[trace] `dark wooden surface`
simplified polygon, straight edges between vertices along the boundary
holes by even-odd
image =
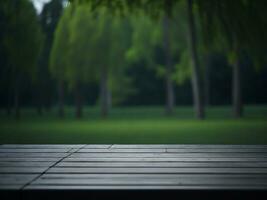
[[[155,197],[164,196],[172,193],[176,195],[193,195],[197,196],[203,194],[207,195],[214,194],[222,196],[226,194],[233,195],[242,195],[248,197],[257,193],[266,193],[267,189],[267,145],[0,145],[0,194],[4,197],[14,196],[18,199],[36,199],[40,197],[47,198],[57,195],[62,197],[63,191],[66,197],[72,198],[81,195],[89,196],[93,199],[105,198],[111,194],[124,198],[140,198],[147,194],[154,194]]]

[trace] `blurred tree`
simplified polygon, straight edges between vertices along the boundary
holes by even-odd
[[[8,116],[11,112],[10,98],[11,94],[10,81],[9,79],[10,75],[10,68],[8,67],[7,52],[7,48],[5,44],[5,40],[6,36],[8,33],[8,23],[7,23],[9,16],[10,18],[10,13],[7,12],[10,6],[10,2],[0,1],[0,24],[1,28],[0,35],[0,80],[0,86],[1,92],[3,96],[1,99],[5,98],[5,105]]]
[[[204,92],[201,80],[201,72],[198,52],[197,49],[198,40],[197,35],[195,18],[194,11],[194,1],[192,0],[186,0],[187,8],[188,27],[189,37],[188,37],[190,52],[192,63],[192,82],[193,96],[195,109],[196,113],[196,117],[199,119],[203,119],[205,116],[203,93]]]
[[[140,0],[131,1],[133,0],[120,1],[122,0],[112,0],[114,1],[104,0],[100,1],[94,0],[77,0],[76,2],[91,2],[94,9],[97,9],[98,7],[105,6],[111,11],[116,11],[118,10],[123,13],[127,10],[129,10],[134,13],[137,13],[141,10],[150,16],[154,18],[158,18],[160,16],[165,15],[165,23],[164,27],[165,31],[165,40],[165,59],[166,69],[167,100],[167,104],[166,109],[167,113],[171,113],[174,105],[174,99],[173,86],[172,82],[170,78],[168,78],[171,71],[172,62],[168,53],[169,44],[168,39],[168,19],[172,14],[175,10],[175,4],[180,1],[184,4],[186,2],[179,0]],[[196,113],[197,118],[202,119],[205,117],[203,96],[203,89],[201,79],[201,73],[199,60],[198,56],[197,45],[198,45],[196,29],[193,6],[194,2],[191,0],[186,0],[189,36],[188,41],[189,51],[192,62],[192,81],[193,97]],[[70,2],[74,2],[73,0],[70,0]],[[174,13],[178,13],[177,11]]]
[[[41,54],[39,61],[37,76],[36,81],[36,90],[35,94],[37,97],[37,103],[38,113],[42,115],[42,107],[45,106],[48,110],[51,105],[54,83],[49,72],[49,68],[48,65],[50,53],[54,37],[54,33],[61,15],[63,7],[62,4],[62,0],[52,0],[44,5],[43,9],[40,15],[40,21],[43,32],[45,36],[45,39]]]
[[[211,46],[223,47],[228,54],[228,59],[233,68],[232,76],[232,93],[233,111],[234,117],[238,118],[242,116],[243,112],[242,90],[241,59],[245,52],[248,52],[257,64],[262,60],[264,60],[266,56],[262,56],[266,53],[266,48],[264,44],[266,44],[267,38],[265,35],[267,25],[266,14],[266,3],[260,0],[248,1],[240,0],[232,1],[220,0],[216,1],[208,0],[199,0],[198,3],[199,11],[202,23],[206,43]]]
[[[5,75],[9,77],[10,83],[9,81],[10,86],[13,90],[14,94],[14,105],[15,115],[18,120],[20,117],[20,90],[23,80],[25,76],[34,77],[36,70],[37,60],[40,52],[42,40],[43,39],[35,10],[33,6],[29,1],[25,0],[17,1],[12,0],[8,1],[1,1],[0,10],[1,14],[0,15],[3,20],[1,26],[3,27],[1,35],[1,44],[3,48],[1,48],[6,56],[5,62],[7,67]]]
[[[55,42],[53,46],[51,57],[51,67],[52,73],[68,82],[71,88],[75,88],[76,104],[76,116],[81,118],[82,112],[82,101],[80,91],[81,85],[94,81],[100,81],[100,91],[101,113],[103,117],[107,116],[109,108],[109,104],[111,85],[116,86],[115,82],[122,76],[121,70],[125,63],[124,60],[124,54],[127,44],[125,41],[128,35],[124,31],[127,24],[124,20],[118,16],[111,16],[104,7],[95,11],[94,11],[89,3],[81,4],[77,4],[73,3],[66,9],[60,22],[56,33]]]
[[[158,18],[152,19],[142,12],[132,17],[133,35],[131,48],[127,51],[127,57],[130,61],[139,62],[143,60],[147,63],[148,66],[154,68],[158,75],[165,77],[166,93],[166,114],[172,114],[175,106],[175,96],[174,89],[175,82],[181,84],[189,77],[191,73],[189,60],[186,43],[184,39],[186,36],[185,25],[186,27],[185,10],[183,5],[179,4],[174,8],[178,10],[173,16],[163,12],[156,17]],[[164,61],[160,60],[159,54],[164,54]],[[167,7],[171,5],[164,5]]]
[[[165,4],[165,6],[167,11],[164,15],[163,18],[163,47],[165,55],[165,64],[166,68],[165,72],[166,80],[166,114],[169,115],[173,113],[174,111],[175,104],[174,84],[172,79],[173,69],[173,61],[171,51],[171,34],[171,13],[172,5],[167,3],[167,0]]]
[[[49,67],[52,74],[57,80],[58,82],[58,113],[59,117],[63,118],[65,114],[64,109],[64,91],[66,79],[65,72],[65,68],[67,67],[68,63],[68,55],[69,47],[68,43],[69,37],[69,29],[68,24],[71,19],[71,10],[72,9],[68,8],[64,10],[64,13],[60,19],[54,35],[54,39],[50,55],[50,60]]]

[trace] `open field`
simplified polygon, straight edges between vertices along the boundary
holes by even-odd
[[[78,144],[82,143],[93,144],[102,144],[106,143],[121,144],[158,144],[160,143],[173,144],[267,144],[267,106],[246,106],[245,111],[245,117],[240,120],[235,120],[231,118],[231,107],[211,107],[207,109],[207,119],[203,121],[198,121],[194,119],[193,110],[191,107],[177,107],[175,115],[171,117],[164,116],[164,107],[139,107],[113,108],[109,118],[104,120],[100,119],[98,112],[98,108],[85,108],[84,119],[78,120],[74,119],[74,115],[73,108],[68,108],[66,119],[57,119],[55,108],[50,113],[46,113],[42,116],[38,116],[34,109],[24,109],[22,112],[22,117],[20,121],[16,121],[11,117],[6,117],[5,113],[1,110],[0,119],[0,143],[19,143],[52,144],[63,143]]]

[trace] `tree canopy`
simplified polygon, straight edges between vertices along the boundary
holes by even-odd
[[[131,36],[129,22],[127,18],[122,17],[119,15],[111,15],[105,6],[93,11],[90,3],[78,4],[75,3],[68,6],[65,10],[57,28],[55,36],[55,41],[52,48],[50,64],[51,71],[57,78],[62,79],[68,82],[70,87],[73,88],[77,83],[84,84],[101,81],[102,75],[105,71],[106,75],[107,88],[113,91],[124,91],[124,87],[129,84],[129,80],[124,73],[127,66],[125,58],[125,53],[129,45]],[[115,92],[118,96],[120,92]]]
[[[2,36],[1,38],[3,49],[5,49],[7,57],[7,65],[12,69],[11,71],[20,73],[30,73],[32,74],[36,65],[39,54],[41,49],[42,37],[40,26],[37,20],[36,14],[32,4],[28,0],[14,1],[1,1],[1,15],[4,19]]]

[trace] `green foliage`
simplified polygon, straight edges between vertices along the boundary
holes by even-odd
[[[70,8],[66,8],[63,15],[60,20],[57,28],[55,33],[55,37],[53,45],[51,52],[50,61],[50,69],[53,75],[59,79],[64,80],[66,79],[65,74],[65,67],[67,67],[68,63],[68,48],[69,48],[68,44],[69,36],[68,21],[70,20],[71,16],[71,10]]]
[[[92,9],[92,4],[88,3],[76,4],[78,3],[73,3],[66,8],[60,21],[55,36],[55,41],[52,48],[50,64],[51,71],[55,76],[57,78],[62,79],[68,82],[70,87],[72,87],[78,82],[86,84],[89,82],[95,82],[100,80],[100,75],[103,69],[108,71],[109,88],[112,90],[123,90],[130,82],[128,78],[124,77],[127,64],[125,59],[125,54],[126,50],[130,44],[130,26],[127,18],[109,13],[106,7],[102,6],[96,10]],[[123,82],[128,82],[124,86]]]
[[[181,85],[190,77],[192,72],[190,59],[189,52],[185,50],[186,51],[182,51],[179,58],[179,62],[176,63],[174,67],[174,73],[172,74],[172,78],[176,83],[177,85]],[[158,77],[164,77],[164,76],[166,72],[165,66],[161,65],[157,65],[157,67],[156,72]]]
[[[161,43],[162,37],[161,24],[153,21],[143,13],[140,12],[138,15],[134,15],[131,19],[131,23],[133,28],[133,32],[131,46],[128,50],[126,54],[126,58],[131,62],[135,62],[141,60],[146,60],[149,64],[150,66],[155,64],[154,61],[154,49]]]
[[[237,61],[238,57],[237,53],[234,51],[229,51],[228,56],[228,61],[230,65],[235,65],[233,64]]]
[[[22,75],[25,74],[33,76],[35,72],[37,62],[40,51],[43,38],[36,14],[32,4],[27,0],[15,1],[12,0],[8,1],[1,1],[0,5],[1,11],[1,15],[4,19],[3,30],[4,30],[1,37],[3,47],[7,56],[7,66],[10,67],[11,76],[16,79]]]
[[[69,38],[65,41],[68,46],[68,56],[67,58],[68,62],[66,66],[65,75],[66,78],[71,85],[73,85],[77,82],[85,82],[90,81],[94,78],[96,66],[99,66],[94,51],[97,51],[96,47],[94,43],[98,36],[93,34],[97,29],[94,25],[94,16],[90,14],[87,8],[82,6],[77,6],[73,7],[68,8],[71,13],[71,17],[66,23],[68,30]]]
[[[109,9],[109,12],[118,13],[124,15],[129,13],[137,13],[141,10],[146,12],[150,17],[157,18],[162,13],[166,13],[171,16],[174,11],[175,11],[173,8],[177,2],[182,1],[180,0],[167,0],[169,1],[163,0],[111,0],[79,0],[68,0],[70,1],[68,2],[81,4],[88,3],[91,5],[91,10],[95,10],[99,8],[104,7]]]
[[[191,75],[192,71],[191,70],[190,63],[190,59],[188,51],[183,51],[180,56],[180,62],[175,65],[175,72],[177,72],[173,74],[173,78],[176,82],[178,85],[182,85]]]
[[[43,76],[45,72],[48,76],[49,72],[49,58],[51,51],[52,43],[53,45],[54,34],[63,10],[62,0],[51,0],[51,1],[45,4],[39,17],[40,18],[40,22],[42,29],[43,33],[45,34],[45,38],[44,45],[43,45],[39,68],[41,76],[42,76]],[[43,78],[50,78],[50,76],[48,77],[43,77]],[[41,79],[40,78],[42,79],[42,77],[37,78]]]
[[[133,28],[132,46],[127,52],[126,56],[129,62],[145,61],[148,67],[154,68],[156,72],[159,76],[164,76],[166,67],[156,59],[156,49],[164,50],[163,25],[163,21],[165,16],[163,12],[158,13],[158,17],[156,19],[148,16],[145,12],[141,10],[137,14],[133,15],[131,21]],[[186,40],[187,32],[184,2],[181,2],[175,6],[176,13],[175,11],[170,19],[170,40],[171,56],[174,61],[175,69],[173,76],[174,80],[179,84],[189,78],[191,74],[189,56],[185,56],[187,51],[187,44]]]
[[[229,52],[230,63],[233,59],[237,59],[238,55],[233,55],[233,49],[237,47],[242,51],[246,52],[253,58],[255,63],[258,63],[266,60],[265,55],[267,38],[265,33],[267,30],[266,2],[259,0],[250,0],[246,1],[242,0],[229,1],[223,0],[198,0],[197,3],[199,10],[201,22],[204,33],[203,35],[207,45]]]
[[[60,20],[57,28],[55,34],[55,38],[52,49],[51,53],[50,64],[50,69],[53,75],[58,79],[63,80],[68,82],[70,87],[74,87],[77,82],[85,82],[90,81],[95,74],[94,71],[89,71],[95,69],[92,65],[95,63],[97,64],[95,57],[94,50],[96,50],[93,42],[98,35],[92,35],[94,19],[86,7],[80,6],[68,6],[64,11],[63,15]]]

